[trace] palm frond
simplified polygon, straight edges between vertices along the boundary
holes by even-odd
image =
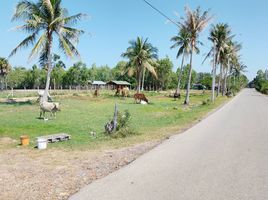
[[[148,62],[144,62],[143,64],[145,68],[157,78],[157,74],[154,67]]]
[[[66,24],[68,26],[77,24],[78,21],[82,20],[82,19],[87,17],[89,15],[80,13],[69,17],[67,17],[63,19],[65,25]]]
[[[33,59],[35,56],[39,54],[40,50],[46,46],[46,43],[48,43],[47,36],[47,35],[45,32],[39,39],[32,50],[29,57],[29,60]]]
[[[34,43],[36,39],[37,34],[36,32],[26,38],[13,50],[12,51],[9,56],[10,57],[11,57],[16,54],[19,49],[28,47],[29,45]]]

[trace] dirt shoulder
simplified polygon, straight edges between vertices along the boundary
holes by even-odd
[[[130,147],[106,151],[100,151],[96,152],[92,151],[77,151],[49,149],[45,151],[41,151],[33,149],[19,147],[14,149],[15,148],[0,149],[0,199],[11,200],[20,200],[24,199],[31,200],[39,199],[46,200],[66,199],[72,194],[76,192],[82,187],[97,179],[101,178],[118,169],[128,164],[144,153],[148,151],[158,144],[158,142],[148,142]],[[0,142],[3,143],[11,142],[13,141],[6,138]]]

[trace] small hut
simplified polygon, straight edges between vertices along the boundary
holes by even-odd
[[[109,81],[108,83],[107,81],[108,88],[114,90],[114,89],[119,90],[117,89],[122,89],[127,86],[128,87],[132,86],[131,85],[129,82],[125,81]]]
[[[105,82],[101,81],[94,81],[90,83],[91,85],[91,89],[104,89],[106,84]]]

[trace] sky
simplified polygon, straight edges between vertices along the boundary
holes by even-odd
[[[103,65],[114,67],[117,63],[123,59],[121,55],[129,45],[128,42],[135,39],[139,36],[146,38],[159,50],[159,58],[165,58],[167,55],[173,62],[175,71],[179,66],[182,59],[176,59],[176,49],[170,49],[171,43],[170,38],[178,33],[178,28],[173,24],[169,22],[158,13],[141,0],[62,0],[63,6],[68,9],[70,14],[84,13],[90,16],[81,22],[76,27],[87,31],[81,38],[77,47],[81,55],[81,61],[90,66],[94,63],[98,66]],[[243,45],[241,60],[248,67],[246,74],[249,79],[253,79],[259,69],[268,69],[268,42],[266,36],[268,32],[268,0],[262,0],[198,0],[147,0],[173,20],[178,21],[180,16],[184,16],[184,7],[187,6],[193,9],[200,5],[203,10],[210,9],[210,12],[214,17],[211,23],[200,35],[200,41],[205,45],[200,47],[201,51],[199,55],[194,56],[193,68],[199,72],[211,72],[211,67],[209,62],[202,64],[205,55],[211,47],[211,43],[207,39],[211,24],[215,24],[219,22],[228,23],[232,29],[232,32],[236,35],[235,39]],[[12,28],[23,22],[11,22],[11,18],[16,4],[19,0],[0,0],[0,33],[1,37],[0,50],[0,57],[7,57],[14,48],[27,36],[25,33],[13,31]],[[31,48],[21,50],[17,55],[8,59],[12,66],[23,66],[29,68],[39,60],[27,61]],[[54,48],[54,53],[60,54],[63,61],[69,66],[78,61],[77,59],[71,60],[60,53],[58,49]]]

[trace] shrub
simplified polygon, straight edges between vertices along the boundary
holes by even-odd
[[[266,82],[263,82],[261,86],[260,91],[261,92],[265,94],[268,94],[268,81],[264,81]]]
[[[209,99],[205,100],[203,100],[202,103],[202,105],[209,105],[211,102],[211,100]]]
[[[111,120],[111,122],[106,124],[105,127],[106,133],[110,134],[112,137],[117,138],[122,137],[126,137],[129,135],[135,134],[135,131],[134,131],[129,127],[131,119],[131,115],[129,111],[127,110],[125,110],[123,114],[120,112],[117,113],[117,120],[116,131],[112,131],[114,126],[113,120]]]

